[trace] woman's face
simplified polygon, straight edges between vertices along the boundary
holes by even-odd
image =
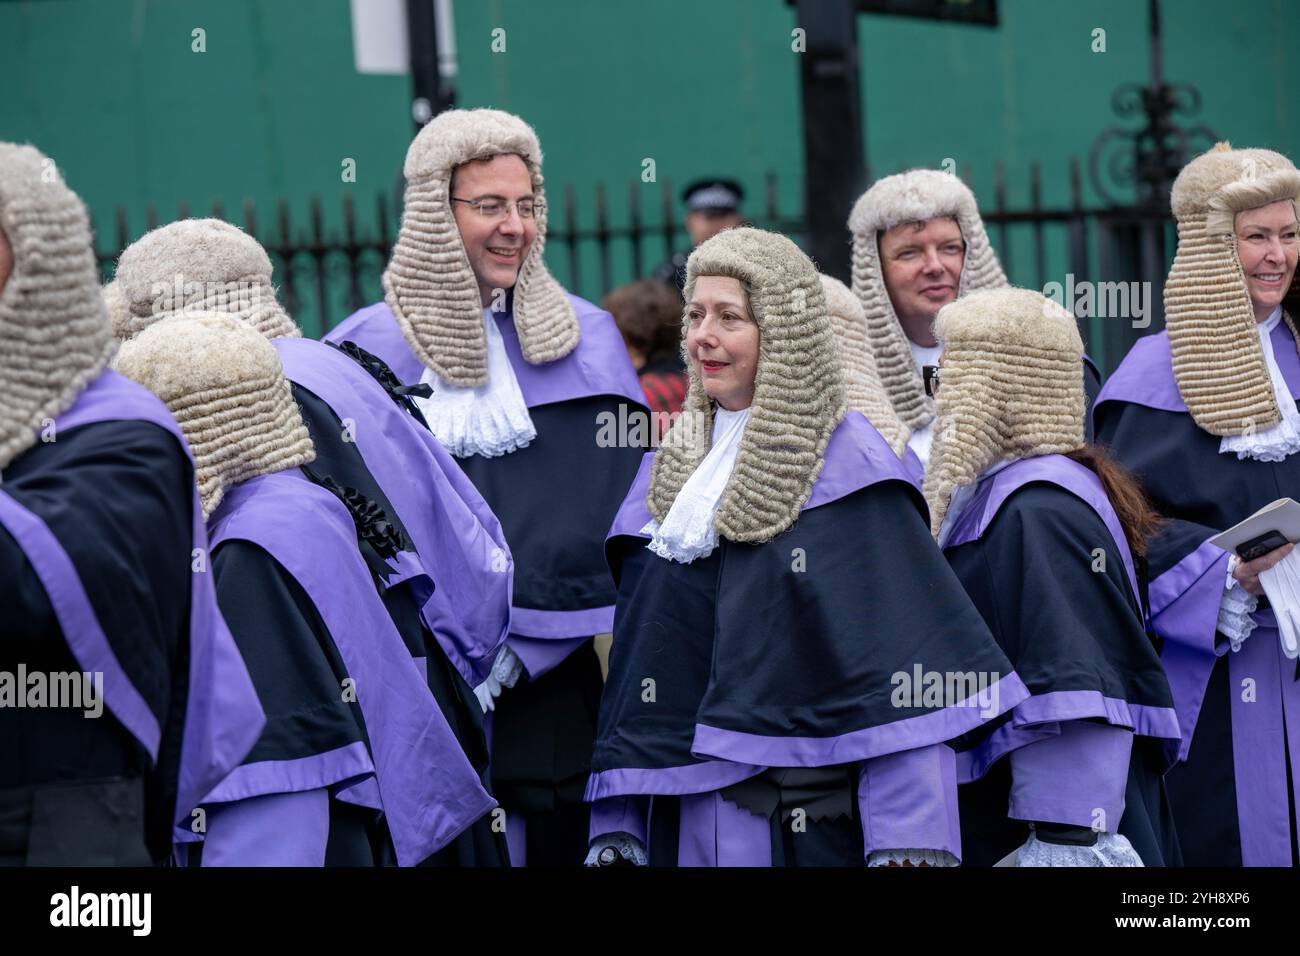
[[[1297,240],[1300,233],[1296,218],[1296,209],[1289,199],[1236,214],[1234,227],[1236,232],[1238,253],[1257,322],[1265,320],[1282,301],[1290,286],[1297,264]]]
[[[698,276],[695,282],[692,296],[686,307],[688,320],[687,343],[689,358],[701,378],[706,394],[727,411],[738,411],[748,407],[753,400],[759,351],[759,329],[751,315],[747,296],[738,279],[722,276]]]

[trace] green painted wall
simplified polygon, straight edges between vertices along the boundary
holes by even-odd
[[[0,11],[0,138],[32,141],[56,158],[95,214],[105,248],[111,244],[113,207],[126,206],[132,238],[143,231],[150,202],[164,222],[185,202],[197,214],[218,198],[234,220],[245,196],[257,202],[260,231],[271,226],[274,199],[288,199],[296,224],[305,225],[308,199],[321,198],[328,226],[337,226],[342,195],[351,193],[367,223],[377,194],[390,193],[410,135],[407,77],[355,74],[348,0],[3,0]],[[524,115],[539,130],[555,210],[566,182],[576,186],[580,225],[594,224],[593,183],[607,182],[615,224],[623,219],[629,180],[637,180],[646,219],[658,221],[658,184],[638,184],[644,158],[655,159],[657,177],[675,184],[715,171],[734,175],[760,196],[767,171],[777,172],[780,208],[797,215],[803,203],[797,54],[791,51],[794,9],[774,0],[455,0],[460,105],[501,107]],[[859,17],[868,158],[876,174],[954,158],[985,204],[991,203],[993,162],[1005,163],[1010,203],[1026,203],[1028,164],[1042,162],[1046,203],[1066,202],[1068,158],[1084,155],[1100,129],[1115,122],[1109,99],[1116,86],[1147,78],[1146,4],[1133,0],[1002,0],[997,29],[866,15]],[[1292,51],[1300,47],[1300,24],[1286,0],[1164,0],[1167,76],[1197,85],[1205,99],[1200,119],[1231,140],[1300,154],[1300,94],[1290,88]],[[595,249],[586,250],[579,292],[598,297]],[[1017,237],[1012,278],[1030,282],[1027,237]],[[616,248],[616,282],[630,277],[626,248]],[[1092,29],[1106,29],[1107,53],[1091,53]],[[343,159],[357,160],[357,183],[341,182]],[[662,258],[662,242],[644,246],[646,269]],[[190,51],[194,28],[206,30],[207,53]],[[553,247],[552,266],[567,280],[567,257]],[[505,29],[506,52],[490,49],[495,28]]]

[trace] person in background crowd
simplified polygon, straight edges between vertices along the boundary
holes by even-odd
[[[687,377],[680,353],[682,313],[681,300],[664,283],[653,280],[640,280],[612,290],[602,301],[601,306],[614,317],[652,413],[660,413],[660,434],[665,431],[672,415],[680,411],[687,388]]]
[[[686,208],[685,227],[694,248],[723,230],[739,226],[744,222],[741,207],[745,194],[739,183],[730,179],[709,178],[696,181],[686,186],[682,193],[682,201]],[[678,252],[654,270],[652,279],[670,285],[681,295],[686,278],[686,264],[690,252]]]

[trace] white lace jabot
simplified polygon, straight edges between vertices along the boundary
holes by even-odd
[[[427,367],[420,381],[432,385],[433,394],[428,398],[415,399],[431,430],[445,448],[456,457],[476,456],[497,457],[527,446],[537,435],[505,348],[503,337],[490,310],[483,311],[486,332],[488,384],[475,387],[459,387],[446,384]]]
[[[718,537],[713,521],[736,459],[744,429],[750,415],[750,408],[732,412],[718,407],[713,424],[712,446],[707,454],[679,491],[662,525],[653,519],[641,530],[653,536],[648,546],[654,553],[666,559],[686,563],[708,556],[717,547]]]
[[[1273,351],[1271,333],[1282,319],[1282,310],[1279,305],[1265,322],[1256,325],[1263,354],[1282,419],[1279,423],[1264,430],[1249,434],[1224,436],[1221,441],[1219,453],[1235,453],[1239,459],[1250,458],[1255,460],[1277,462],[1300,450],[1300,413],[1282,376]]]

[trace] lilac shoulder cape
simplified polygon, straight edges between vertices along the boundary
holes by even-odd
[[[1107,402],[1128,402],[1163,411],[1186,413],[1187,407],[1181,396],[1173,373],[1171,352],[1167,330],[1142,337],[1134,345],[1098,395],[1094,409]],[[1286,324],[1280,321],[1270,334],[1275,358],[1293,397],[1300,398],[1300,354]]]
[[[979,483],[974,496],[958,518],[944,548],[952,548],[981,538],[1007,499],[1020,488],[1032,482],[1046,482],[1062,488],[1084,501],[1104,523],[1121,558],[1135,599],[1140,594],[1132,556],[1121,524],[1097,476],[1086,467],[1061,455],[1047,455],[1018,460]]]
[[[189,676],[174,822],[174,837],[178,843],[198,839],[190,830],[191,815],[206,793],[242,761],[257,741],[266,721],[248,672],[216,605],[214,586],[209,573],[208,542],[196,486],[192,496],[192,566],[190,595]],[[70,557],[46,524],[0,488],[0,520],[26,554],[46,591],[73,656],[85,672],[103,672],[105,705],[156,761],[161,734],[159,722],[125,673],[101,627]],[[145,421],[156,425],[175,437],[193,466],[192,457],[176,422],[162,402],[144,388],[111,370],[104,370],[55,421],[56,431],[107,421]]]
[[[231,489],[211,519],[213,548],[230,539],[246,540],[264,549],[299,583],[319,612],[345,665],[365,721],[381,804],[400,865],[412,867],[443,847],[495,806],[456,740],[375,589],[368,570],[357,548],[355,525],[343,505],[329,492],[311,483],[295,470],[255,477]],[[253,777],[276,768],[240,768],[248,786],[257,785]]]
[[[828,442],[821,470],[799,520],[789,530],[784,543],[740,548],[687,566],[648,556],[626,537],[643,541],[652,456],[648,454],[607,536],[607,553],[617,573],[622,563],[615,643],[586,800],[633,795],[698,793],[730,785],[768,767],[823,767],[898,754],[954,740],[1029,696],[929,537],[920,498],[908,469],[865,418],[855,411],[844,418]],[[927,668],[943,673],[955,664],[994,678],[977,692],[937,706],[891,693],[859,694],[862,688],[899,687],[898,676],[908,679],[923,643]],[[863,573],[875,579],[895,543],[922,559],[941,580],[913,576],[896,588],[886,609],[860,587]],[[640,698],[642,675],[657,670],[661,686],[692,687],[690,693],[661,700],[648,718],[627,709]],[[833,675],[817,665],[793,669],[776,662],[789,647],[769,636],[794,634],[818,661],[837,660]],[[837,572],[808,577],[790,588],[790,547],[817,553]],[[869,518],[884,537],[872,547],[844,536],[841,514]],[[681,655],[663,655],[663,642],[646,636],[658,629],[688,628]],[[874,652],[861,644],[865,632],[851,624],[877,614],[874,631],[891,638]],[[855,492],[893,482],[892,495],[869,498]],[[639,577],[630,582],[619,553],[634,554]],[[755,634],[773,652],[755,657]],[[779,604],[789,596],[801,603],[796,613]],[[781,698],[767,697],[765,687],[781,688]],[[633,638],[619,652],[621,632]]]
[[[513,573],[513,562],[498,519],[456,462],[440,443],[395,403],[363,368],[338,350],[309,339],[283,338],[274,341],[287,378],[319,396],[352,431],[352,438],[368,468],[412,538],[418,556],[407,554],[411,561],[424,567],[436,586],[423,611],[423,617],[448,658],[472,687],[486,678],[509,629]]]
[[[579,297],[566,293],[576,312],[582,330],[579,344],[565,358],[535,366],[523,358],[512,314],[507,312],[496,315],[508,355],[526,404],[529,408],[598,395],[612,395],[625,398],[639,407],[645,406],[645,399],[616,325],[609,314]],[[380,302],[356,312],[325,336],[325,341],[341,343],[351,341],[382,358],[402,381],[409,384],[418,382],[426,370],[407,343],[396,320],[386,303]]]

